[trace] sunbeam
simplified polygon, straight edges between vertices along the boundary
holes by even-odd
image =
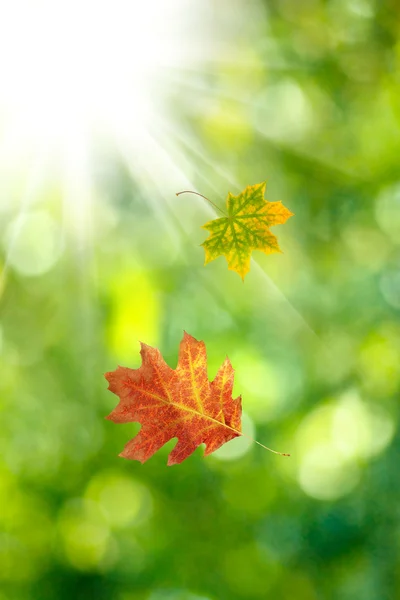
[[[168,112],[171,91],[177,84],[182,91],[189,87],[200,93],[203,101],[209,97],[230,99],[250,107],[254,104],[245,89],[241,95],[221,82],[209,85],[204,79],[194,82],[188,73],[204,74],[211,65],[232,65],[239,52],[227,53],[228,44],[220,37],[217,53],[213,40],[209,6],[197,6],[195,30],[188,0],[175,0],[167,4],[160,1],[134,7],[128,0],[106,1],[99,6],[94,2],[82,4],[76,1],[55,4],[47,0],[32,4],[21,0],[2,10],[0,53],[0,70],[5,92],[0,100],[0,114],[6,115],[11,125],[6,129],[1,151],[4,160],[20,162],[22,154],[35,158],[35,171],[47,168],[37,157],[50,155],[53,170],[58,173],[63,198],[62,221],[64,236],[72,238],[77,267],[82,277],[92,251],[94,194],[91,164],[92,147],[98,137],[108,140],[118,151],[134,179],[145,189],[154,214],[162,223],[175,249],[181,247],[175,226],[180,222],[179,229],[185,231],[187,210],[177,216],[174,194],[182,189],[194,189],[193,180],[204,183],[211,192],[220,195],[215,175],[229,187],[245,186],[229,169],[215,163],[200,146]],[[290,308],[292,316],[312,332],[310,327],[261,267],[257,268],[268,288],[268,296]],[[19,206],[18,222],[29,210],[32,192],[29,188]],[[8,258],[20,232],[16,225],[7,251],[3,279],[7,270]],[[12,33],[20,25],[25,44],[19,47]],[[197,43],[207,27],[210,42],[206,49]],[[216,212],[205,203],[196,205],[212,217]],[[241,57],[240,68],[252,65],[251,57]],[[204,165],[214,175],[209,180],[200,165]],[[4,57],[11,51],[15,55],[11,65]],[[24,23],[20,24],[22,11],[25,15]]]
[[[164,100],[165,87],[172,84],[162,76],[172,70],[196,65],[212,53],[210,6],[198,2],[194,16],[189,0],[172,0],[168,3],[158,0],[138,4],[125,0],[82,3],[76,0],[62,2],[18,0],[0,7],[0,80],[2,91],[0,98],[0,171],[3,175],[0,202],[8,218],[14,219],[11,233],[5,240],[5,261],[2,267],[1,277],[4,284],[11,255],[18,241],[21,223],[32,208],[38,180],[52,179],[59,189],[62,206],[56,212],[61,215],[63,235],[71,239],[79,269],[83,268],[92,242],[93,210],[92,152],[98,140],[121,147],[129,168],[133,165],[136,179],[143,182],[143,174],[157,167],[153,158],[163,153],[150,136],[149,129],[157,114],[167,112]],[[13,193],[11,185],[27,180],[25,192]],[[211,37],[206,53],[202,48],[201,40],[206,30]],[[38,203],[45,203],[45,193]],[[181,171],[178,180],[183,181]]]
[[[211,189],[216,195],[221,196],[220,191],[202,175],[202,171],[198,164],[197,159],[213,169],[220,179],[225,179],[229,184],[240,188],[241,187],[234,175],[225,171],[208,158],[205,153],[201,151],[197,148],[195,140],[191,140],[176,127],[172,128],[163,122],[165,132],[166,130],[168,135],[161,138],[163,146],[166,147],[169,140],[169,156],[175,157],[175,164],[181,164],[181,148],[185,148],[193,153],[197,160],[193,160],[193,167],[198,181],[203,179],[208,189]],[[256,258],[252,257],[252,263],[267,290],[268,299],[274,298],[277,303],[282,305],[292,315],[292,319],[297,323],[296,327],[299,326],[304,327],[307,331],[318,339],[318,343],[322,344],[318,335],[306,320],[258,263]],[[206,203],[207,211],[212,214],[212,218],[216,218],[219,216],[212,206]],[[177,140],[176,144],[171,143],[173,138]],[[203,204],[205,203],[197,197],[197,201]],[[224,206],[221,200],[219,205]],[[242,187],[246,187],[243,182]]]

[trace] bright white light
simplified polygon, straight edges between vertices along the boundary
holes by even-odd
[[[109,144],[123,156],[130,169],[135,169],[135,176],[155,172],[154,163],[163,151],[152,135],[157,119],[170,119],[165,98],[173,81],[172,72],[204,60],[201,43],[204,21],[208,14],[207,2],[186,0],[149,0],[142,2],[135,0],[16,0],[0,4],[0,178],[3,184],[0,202],[7,208],[11,205],[13,181],[26,181],[26,188],[15,200],[19,208],[19,219],[23,219],[40,192],[40,183],[55,174],[62,193],[62,227],[77,240],[77,261],[82,262],[81,250],[90,245],[93,209],[96,194],[91,176],[92,151],[99,139]],[[1,287],[8,266],[13,266],[10,245],[6,254],[5,268],[0,280]],[[36,262],[31,271],[42,272]],[[17,246],[18,236],[14,236],[13,246]],[[195,26],[189,23],[195,13]]]
[[[117,122],[120,126],[128,119],[130,125],[145,126],[157,95],[155,85],[162,69],[182,63],[181,35],[182,17],[186,12],[183,0],[154,1],[112,0],[92,1],[15,0],[9,3],[3,3],[0,9],[0,81],[1,91],[0,109],[6,124],[13,122],[25,138],[47,140],[60,145],[77,130],[97,128],[102,132],[112,132]]]

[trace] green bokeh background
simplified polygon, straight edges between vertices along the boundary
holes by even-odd
[[[0,395],[1,409],[0,464],[0,600],[106,599],[125,600],[393,600],[400,597],[400,479],[399,475],[400,299],[400,6],[397,0],[276,0],[248,3],[237,1],[214,6],[218,26],[231,41],[201,70],[180,71],[165,78],[162,106],[172,118],[153,122],[153,134],[167,158],[162,162],[155,151],[149,172],[133,171],[110,144],[98,139],[91,150],[90,199],[78,185],[79,202],[65,201],[59,178],[53,172],[26,208],[22,191],[27,182],[21,174],[1,199]],[[144,465],[117,456],[138,428],[135,424],[116,425],[104,419],[116,404],[102,375],[118,365],[139,367],[139,340],[159,347],[169,365],[175,367],[183,329],[207,344],[210,379],[228,354],[236,371],[235,392],[243,395],[244,430],[269,447],[293,454],[290,459],[276,456],[241,437],[204,460],[202,447],[181,465],[166,467],[173,440]],[[216,213],[198,197],[174,195],[189,183],[222,207],[226,194],[267,179],[267,199],[281,200],[296,216],[274,229],[284,253],[268,256],[256,253],[244,285],[222,257],[203,268],[204,252],[199,245],[207,234],[199,227]],[[20,208],[26,209],[23,221],[17,219]]]

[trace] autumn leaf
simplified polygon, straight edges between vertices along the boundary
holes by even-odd
[[[243,279],[250,269],[251,250],[260,250],[267,254],[281,252],[276,236],[268,229],[272,226],[285,223],[287,219],[293,215],[281,202],[269,202],[264,199],[266,182],[246,187],[244,191],[237,196],[228,193],[226,204],[228,211],[228,216],[209,221],[202,227],[210,232],[210,235],[202,245],[206,254],[205,265],[223,254],[227,260],[229,269],[237,272]]]
[[[120,398],[119,403],[107,418],[117,423],[139,422],[142,426],[138,435],[127,444],[120,456],[145,462],[167,442],[173,438],[179,439],[169,456],[168,465],[180,463],[190,455],[201,444],[206,444],[205,456],[212,453],[226,442],[241,435],[241,397],[232,400],[234,370],[228,358],[224,361],[212,382],[208,381],[206,348],[204,342],[197,340],[185,332],[180,345],[178,365],[174,371],[165,362],[159,350],[141,343],[142,366],[138,369],[119,367],[114,371],[105,374],[110,390]]]

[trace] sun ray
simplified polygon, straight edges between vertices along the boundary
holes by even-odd
[[[90,145],[96,130],[107,137],[116,147],[132,176],[145,191],[153,213],[162,224],[175,248],[180,248],[187,236],[184,217],[176,209],[176,192],[182,189],[195,189],[194,181],[202,183],[216,195],[220,196],[219,181],[238,190],[248,182],[239,182],[234,173],[214,163],[195,139],[187,134],[181,125],[159,108],[164,92],[168,98],[174,90],[192,89],[204,98],[227,99],[251,108],[255,104],[247,93],[232,89],[221,80],[212,85],[205,80],[204,74],[221,72],[232,67],[251,70],[257,67],[257,61],[242,56],[239,50],[232,53],[230,41],[214,39],[207,49],[196,47],[193,33],[182,18],[174,20],[171,31],[165,30],[165,14],[179,16],[183,0],[176,0],[167,8],[160,3],[160,10],[155,13],[140,9],[140,16],[126,0],[117,0],[118,7],[127,18],[121,30],[110,31],[108,19],[114,24],[114,7],[108,2],[101,8],[93,39],[93,48],[87,48],[87,32],[92,23],[89,10],[80,11],[78,3],[64,4],[62,13],[65,17],[60,44],[54,44],[54,56],[38,62],[39,83],[32,98],[26,97],[25,81],[11,83],[8,100],[15,100],[15,111],[7,134],[3,139],[3,156],[17,154],[26,135],[26,148],[41,147],[42,153],[57,156],[61,162],[63,203],[62,225],[65,237],[71,236],[79,279],[83,315],[89,315],[90,294],[86,269],[94,265],[93,236],[93,204],[95,196],[90,170]],[[268,297],[290,310],[293,321],[313,331],[289,300],[255,261],[255,269],[268,289]],[[122,36],[134,16],[144,20],[135,40]],[[28,210],[32,193],[30,182],[21,202],[20,215]],[[115,44],[108,44],[106,56],[103,41],[106,33],[115,37]],[[43,58],[48,33],[44,32],[38,51]],[[76,34],[74,50],[69,53],[67,41],[75,30]],[[52,85],[56,90],[48,88],[48,71],[50,67],[54,74]],[[201,210],[215,216],[215,210],[202,202]],[[190,42],[191,53],[188,59],[183,51],[183,44]],[[89,68],[97,50],[103,60],[93,62],[94,70]],[[53,11],[48,0],[43,0],[43,9]],[[34,14],[34,22],[40,30],[39,16]],[[19,53],[17,59],[24,66],[25,57]],[[151,24],[151,40],[145,38]],[[208,288],[216,290],[215,284],[208,281]],[[79,28],[75,18],[78,10],[80,15]],[[279,70],[280,66],[273,63],[269,68]],[[158,31],[163,33],[162,41],[157,39]],[[214,175],[208,179],[206,169]],[[22,113],[25,119],[17,120]],[[18,15],[13,8],[13,18]],[[59,64],[70,69],[60,69]],[[204,281],[210,280],[204,273]]]
[[[9,268],[9,264],[11,255],[20,235],[25,218],[30,210],[31,206],[38,197],[38,192],[46,177],[46,168],[48,157],[44,146],[37,151],[29,166],[28,171],[25,175],[26,182],[23,194],[19,199],[19,205],[16,217],[13,222],[13,228],[6,247],[5,256],[0,275],[0,290],[3,290],[6,280]],[[7,200],[10,202],[10,198]]]
[[[307,330],[318,338],[318,334],[313,329],[285,295],[262,268],[259,264],[253,257],[252,261],[256,266],[257,270],[262,276],[269,288],[268,297],[272,294],[288,307],[298,322],[303,324],[303,325]],[[180,144],[191,148],[198,158],[203,161],[209,166],[213,167],[220,177],[221,176],[232,183],[233,180],[236,186],[240,186],[237,182],[236,178],[222,170],[211,161],[201,152],[196,149],[183,135],[179,134],[177,129],[168,128],[168,134],[176,137],[180,143]],[[219,215],[210,205],[208,212],[213,213],[213,218],[217,218]],[[196,167],[196,178],[202,178],[201,168]],[[217,193],[219,192],[214,184],[211,188]],[[170,154],[174,153],[170,147]],[[209,182],[207,182],[209,188],[210,186]],[[174,151],[177,151],[176,146]]]
[[[207,156],[206,152],[201,149],[194,135],[190,138],[177,126],[173,127],[164,120],[159,119],[158,137],[163,145],[169,148],[169,151],[177,156],[180,162],[184,157],[185,153],[190,152],[196,158],[190,162],[198,177],[206,181],[207,178],[198,166],[198,159],[210,168],[224,181],[229,185],[236,186],[240,185],[237,179],[232,173],[227,171],[215,163],[212,159]],[[213,191],[218,192],[215,186]],[[177,143],[172,143],[175,139]],[[164,135],[160,132],[165,131]],[[207,186],[210,187],[209,181]]]
[[[175,173],[177,183],[184,180],[183,185],[189,187],[194,184],[187,180],[181,169],[176,165],[180,164],[180,156],[175,160],[173,155],[180,152],[170,146],[167,153],[160,140],[148,139],[148,150],[152,157],[152,165],[155,157],[157,157],[157,177],[150,171],[145,159],[145,152],[141,157],[140,170],[148,175],[147,181],[153,179],[152,183],[158,190],[158,196],[163,196],[165,203],[163,209],[164,217],[168,215],[168,219],[162,219],[167,227],[173,213],[173,222],[175,223],[170,230],[171,235],[176,235],[176,220],[179,224],[180,235],[184,235],[185,229],[184,223],[179,217],[179,213],[175,212],[169,195],[164,191],[171,187],[171,178],[174,183],[175,177],[171,174]],[[318,335],[285,295],[262,268],[254,258],[253,263],[256,267],[257,272],[261,275],[264,284],[268,289],[268,298],[274,297],[275,302],[284,306],[285,310],[291,313],[294,324],[294,330],[301,326],[315,337],[322,343]],[[166,127],[171,141],[171,134],[181,142],[182,138],[176,130]],[[124,152],[124,156],[129,165],[133,160],[134,152],[128,153]],[[205,158],[201,153],[195,150],[196,155],[207,162],[209,166],[214,167],[213,163]],[[215,219],[218,215],[210,205],[207,210]],[[196,180],[201,174],[201,169],[194,165]],[[167,172],[168,176],[165,182],[158,174]],[[235,178],[224,172],[223,176],[231,181]],[[156,205],[155,210],[160,212],[160,205]],[[210,186],[217,192],[215,185]],[[134,170],[135,176],[138,176],[137,170]],[[210,288],[216,288],[211,284]]]

